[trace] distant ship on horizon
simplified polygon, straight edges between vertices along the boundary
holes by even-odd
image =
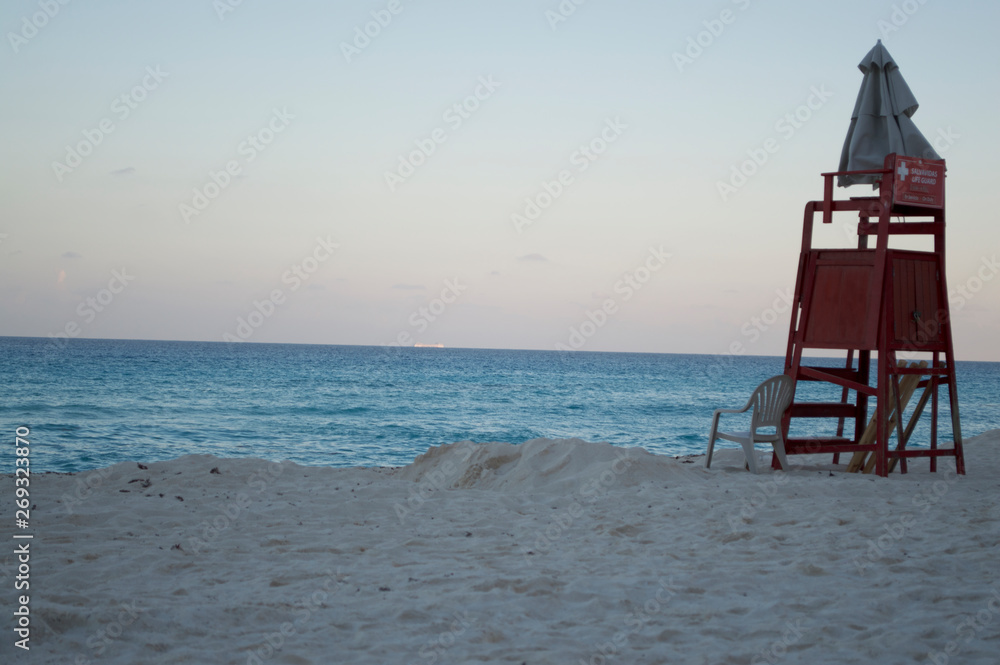
[[[444,348],[444,345],[441,343],[430,344],[420,343],[415,343],[414,346],[416,348]]]

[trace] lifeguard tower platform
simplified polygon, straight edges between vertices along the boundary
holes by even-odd
[[[886,476],[899,464],[905,474],[908,459],[927,457],[932,473],[940,456],[954,457],[958,474],[965,473],[945,266],[945,162],[889,154],[881,170],[824,173],[824,199],[806,204],[801,248],[784,372],[796,382],[828,382],[840,389],[840,402],[793,401],[782,421],[787,455],[832,453],[836,464],[841,454],[852,455],[847,469]],[[817,213],[827,225],[848,212],[857,216],[857,248],[825,249],[813,247],[813,231]],[[873,174],[880,176],[878,196],[833,200],[834,176]],[[801,418],[830,418],[832,435],[817,437],[790,437],[790,425]],[[847,362],[841,367],[815,367],[802,364],[807,350],[844,350]],[[942,447],[938,436],[940,388],[948,389],[953,445]],[[898,236],[930,236],[934,247],[929,252],[890,248],[890,240]],[[927,447],[907,447],[915,427],[930,404],[930,433]],[[915,407],[907,411],[908,401],[920,390]],[[874,412],[869,420],[869,399],[875,398]]]

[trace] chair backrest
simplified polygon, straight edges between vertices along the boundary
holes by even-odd
[[[752,432],[758,427],[780,427],[783,414],[792,402],[794,386],[791,377],[781,374],[770,378],[760,384],[751,397],[753,403]]]

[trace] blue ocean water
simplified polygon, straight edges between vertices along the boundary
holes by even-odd
[[[712,411],[719,407],[740,407],[760,381],[782,371],[783,358],[769,357],[340,346],[100,340],[72,339],[58,346],[46,338],[0,338],[0,426],[12,442],[16,426],[30,427],[33,471],[79,471],[129,460],[156,461],[191,453],[207,453],[225,457],[256,457],[325,466],[395,466],[407,464],[429,447],[462,440],[522,442],[536,437],[575,438],[644,448],[663,455],[704,453]],[[963,433],[966,438],[1000,426],[1000,363],[957,363]],[[815,364],[839,364],[843,361],[817,359]],[[941,435],[950,441],[950,426]]]

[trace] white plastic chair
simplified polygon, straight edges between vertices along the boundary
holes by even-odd
[[[743,448],[750,471],[757,474],[756,455],[754,451],[754,443],[771,443],[783,470],[787,471],[788,467],[781,429],[781,420],[784,412],[792,402],[793,394],[793,383],[790,377],[783,374],[768,379],[758,386],[745,406],[740,409],[718,409],[714,412],[707,453],[706,468],[710,467],[716,438],[740,443]],[[750,430],[741,432],[718,432],[719,416],[725,413],[735,414],[745,412],[753,407]],[[758,432],[760,428],[775,427],[775,433],[771,434]]]

